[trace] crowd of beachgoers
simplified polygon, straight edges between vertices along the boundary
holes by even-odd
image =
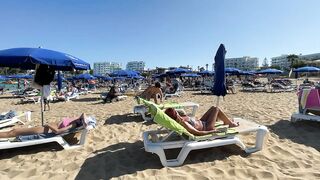
[[[148,112],[148,108],[140,114],[139,108],[147,105],[139,102],[139,98],[149,101],[164,110],[169,107],[178,113],[178,117],[188,114],[198,119],[212,107],[217,105],[216,98],[212,93],[214,77],[210,75],[189,76],[183,76],[179,74],[150,78],[126,78],[105,80],[101,78],[69,80],[64,80],[61,87],[55,80],[49,87],[49,92],[33,87],[33,82],[29,79],[19,80],[24,84],[19,90],[7,90],[3,87],[0,111],[3,111],[0,122],[17,116],[19,120],[12,123],[0,124],[0,146],[15,142],[27,143],[31,140],[48,138],[43,136],[30,137],[30,129],[40,126],[41,133],[62,134],[74,127],[93,125],[87,130],[86,142],[80,147],[70,150],[65,150],[55,143],[21,147],[5,149],[1,148],[0,162],[5,165],[0,168],[0,179],[7,179],[110,179],[115,178],[126,179],[236,179],[316,179],[320,177],[318,170],[320,162],[319,123],[306,121],[291,123],[291,115],[296,112],[302,113],[300,105],[306,108],[304,104],[300,102],[305,90],[319,90],[319,77],[295,79],[284,78],[276,75],[250,76],[227,76],[226,81],[227,95],[219,101],[219,109],[211,112],[217,116],[214,122],[225,118],[218,112],[223,112],[231,123],[228,128],[236,127],[243,128],[244,124],[236,124],[237,117],[250,120],[256,124],[267,127],[269,134],[265,139],[263,143],[264,148],[260,151],[248,154],[236,146],[224,146],[192,151],[187,157],[183,165],[175,168],[164,167],[158,156],[145,151],[146,146],[142,134],[149,130],[157,130],[162,126],[152,121],[153,115]],[[198,123],[190,118],[183,123],[174,119],[194,135],[207,135],[210,130],[214,133],[226,133],[219,140],[227,135],[226,129],[221,132],[214,128],[208,129],[208,122],[204,123],[199,130]],[[70,137],[69,133],[64,137],[70,145],[79,143],[81,133],[77,131]],[[253,134],[245,135],[240,134],[241,139],[247,144],[251,145],[255,143]],[[174,149],[166,152],[168,159],[176,157],[178,152]],[[303,113],[314,116],[320,116],[313,108]],[[44,107],[44,126],[41,126],[41,102]],[[29,127],[29,131],[15,130]],[[29,116],[20,116],[24,111]],[[172,114],[165,112],[173,119]]]

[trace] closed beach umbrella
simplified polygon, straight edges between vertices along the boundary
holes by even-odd
[[[225,96],[227,92],[226,88],[225,75],[225,66],[224,64],[226,51],[224,45],[222,44],[220,44],[219,48],[217,51],[214,59],[215,63],[214,70],[215,70],[214,79],[213,94],[217,96],[218,96],[217,107],[219,103],[219,96]]]

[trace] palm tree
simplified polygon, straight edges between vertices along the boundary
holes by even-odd
[[[206,64],[206,70],[208,70],[208,64]]]
[[[287,58],[290,63],[290,69],[292,69],[294,64],[299,58],[300,57],[294,54],[291,54],[287,56]]]

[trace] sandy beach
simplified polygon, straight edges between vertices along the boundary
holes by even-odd
[[[45,121],[50,122],[56,122],[62,117],[79,115],[84,112],[95,116],[98,121],[98,127],[89,133],[85,146],[74,150],[63,150],[56,144],[42,145],[24,148],[5,150],[0,151],[0,180],[13,179],[80,179],[196,179],[309,179],[320,179],[320,140],[320,123],[306,122],[290,123],[290,115],[297,110],[297,97],[295,92],[285,93],[253,93],[237,92],[237,94],[228,94],[220,104],[222,109],[231,117],[242,117],[267,126],[270,131],[270,134],[263,150],[252,154],[247,154],[236,146],[229,146],[193,151],[188,156],[183,166],[173,168],[163,167],[160,162],[159,157],[144,151],[141,133],[147,130],[159,128],[157,124],[143,122],[141,117],[132,113],[133,107],[136,103],[132,96],[123,101],[103,105],[99,97],[99,92],[82,96],[78,99],[66,102],[51,103],[51,110],[45,112]],[[21,111],[32,110],[32,121],[26,125],[40,125],[40,104],[33,104],[15,105],[20,100],[9,95],[0,96],[0,112],[12,109]],[[191,101],[201,104],[196,116],[201,116],[210,106],[215,105],[215,97],[211,95],[202,95],[194,91],[185,91],[182,97],[168,99],[177,102]],[[248,142],[253,141],[251,136],[242,137]]]

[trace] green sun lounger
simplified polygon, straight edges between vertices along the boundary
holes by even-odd
[[[192,102],[187,102],[179,103],[173,102],[169,102],[167,103],[158,105],[153,103],[154,105],[160,109],[165,109],[169,108],[180,109],[181,111],[185,108],[192,108],[192,113],[188,115],[193,116],[195,116],[195,114],[199,106],[199,104]],[[147,106],[142,103],[147,100],[145,100],[139,97],[137,97],[137,103],[140,105],[134,106],[133,111],[135,113],[141,114],[142,118],[146,121],[151,121],[153,120],[153,116],[149,117],[146,116],[146,114],[148,111],[148,110]]]

